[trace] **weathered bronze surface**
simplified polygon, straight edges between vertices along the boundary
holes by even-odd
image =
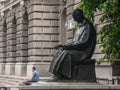
[[[78,9],[75,9],[72,14],[73,18],[77,23],[81,24],[78,30],[76,30],[76,32],[74,36],[73,41],[71,43],[64,45],[58,45],[57,48],[61,47],[62,49],[63,50],[58,51],[55,55],[51,63],[49,71],[54,74],[55,78],[54,76],[53,81],[56,80],[60,80],[64,79],[73,80],[92,81],[95,81],[96,79],[95,72],[94,67],[95,69],[95,60],[91,60],[91,58],[94,52],[96,43],[96,31],[92,23],[87,19],[83,16],[83,14],[82,10]],[[89,74],[92,74],[91,78],[95,79],[93,80],[87,80],[87,77],[88,75],[84,78],[81,77],[85,74],[86,74],[88,73],[81,73],[81,76],[80,73],[82,69],[87,71],[83,71],[85,72],[88,72],[89,69],[90,73]],[[77,77],[80,76],[81,78],[79,78]],[[79,74],[77,75],[76,75],[77,73]]]

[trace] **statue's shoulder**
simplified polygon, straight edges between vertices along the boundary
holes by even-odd
[[[86,24],[87,24],[91,25],[92,23],[86,18],[85,17]]]

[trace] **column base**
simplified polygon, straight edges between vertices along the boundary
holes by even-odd
[[[0,74],[3,75],[5,74],[5,63],[0,63]]]
[[[37,62],[31,62],[27,64],[27,77],[31,77],[32,75],[32,67],[35,66],[37,71],[39,72],[40,77],[46,77],[50,76],[49,69],[49,65],[51,64],[47,63],[45,63],[41,62],[43,63]]]
[[[27,64],[28,63],[24,63],[20,62],[22,63],[16,63],[15,66],[15,75],[20,76],[26,76]]]
[[[8,75],[14,75],[15,73],[15,63],[6,63],[5,68],[5,74]]]

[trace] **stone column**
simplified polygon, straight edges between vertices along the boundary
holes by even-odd
[[[15,70],[16,56],[16,17],[14,12],[10,11],[9,12],[10,14],[7,19],[7,56],[6,61],[7,61],[6,65],[5,72],[7,75],[14,75],[15,74]]]
[[[31,74],[31,70],[32,66],[36,66],[37,70],[40,72],[40,76],[44,76],[44,77],[49,75],[48,72],[50,62],[52,59],[53,55],[55,52],[54,46],[55,47],[57,43],[58,45],[59,37],[58,31],[59,25],[59,0],[29,0],[29,10],[28,8],[29,14],[29,28],[28,32],[29,36],[29,45],[28,43],[29,48],[28,55],[29,55],[28,60],[30,63],[28,63],[27,68],[27,76],[30,76]]]
[[[7,27],[6,18],[5,17],[1,17],[0,24],[0,74],[5,74],[5,69],[6,55],[6,41]]]
[[[18,21],[18,25],[17,28],[18,26],[17,33],[17,53],[16,51],[17,54],[16,62],[17,61],[15,68],[15,75],[24,76],[26,76],[26,71],[28,59],[28,16],[27,7],[18,6],[22,9],[18,12],[18,19],[19,17]]]
[[[67,25],[66,16],[67,18],[66,11],[66,1],[64,1],[60,0],[60,24],[58,25],[60,25],[59,38],[59,43],[64,45],[65,43],[66,45],[66,37]]]
[[[76,0],[67,0],[66,7],[66,17],[67,15],[66,19],[68,19],[65,21],[68,21],[74,18],[72,18],[72,14],[74,7],[74,1]],[[71,42],[74,36],[74,30],[75,32],[74,28],[70,28],[72,29],[67,29],[66,38],[67,38],[66,42],[67,40],[67,43]]]

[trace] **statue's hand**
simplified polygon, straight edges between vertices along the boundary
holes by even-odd
[[[71,45],[65,45],[64,44],[63,49],[69,49],[73,46]]]
[[[65,45],[58,45],[55,47],[56,49],[64,46]]]

